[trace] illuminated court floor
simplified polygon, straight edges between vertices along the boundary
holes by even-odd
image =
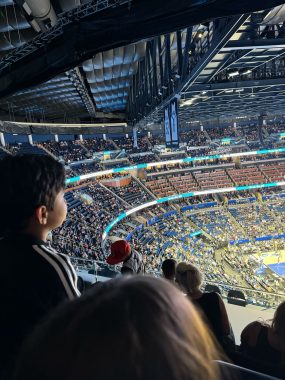
[[[263,261],[264,264],[279,276],[285,276],[285,250],[281,250],[279,251],[275,251],[264,253],[261,255],[254,255],[257,257],[262,257]]]

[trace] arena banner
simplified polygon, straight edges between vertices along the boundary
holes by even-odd
[[[170,111],[169,104],[164,110],[164,123],[165,139],[165,143],[166,147],[171,147],[172,145],[171,129],[170,118]]]
[[[137,129],[135,126],[133,129],[133,146],[134,148],[138,148],[138,142]]]
[[[177,99],[175,98],[165,107],[164,112],[164,120],[165,140],[165,144],[167,148],[174,148],[179,147],[179,129],[178,110],[178,106]]]
[[[175,147],[179,147],[179,128],[178,109],[178,105],[177,98],[174,98],[170,103],[170,107],[169,105],[170,110],[170,114],[171,134],[171,146],[175,148]]]

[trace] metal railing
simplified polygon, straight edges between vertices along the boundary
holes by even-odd
[[[223,283],[219,283],[206,280],[204,285],[208,284],[217,286],[221,290],[221,294],[223,298],[228,299],[228,292],[231,290],[236,290],[240,291],[244,294],[245,298],[246,304],[250,304],[267,308],[276,308],[279,304],[285,300],[285,293],[269,292],[265,291],[257,290],[250,288]]]
[[[276,308],[279,304],[285,300],[285,293],[263,291],[245,287],[224,283],[216,282],[205,280],[205,281],[202,287],[204,289],[207,284],[216,286],[221,290],[221,295],[224,299],[228,299],[228,292],[231,290],[236,290],[240,291],[244,294],[245,298],[246,304],[260,306],[266,308]],[[77,271],[85,271],[94,275],[95,283],[99,276],[110,278],[114,277],[120,274],[120,266],[112,266],[107,264],[106,262],[89,259],[78,258],[76,257],[70,257],[71,261]],[[161,277],[161,273],[157,271],[153,270],[146,273],[157,277]]]

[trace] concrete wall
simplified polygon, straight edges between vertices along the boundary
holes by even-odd
[[[265,309],[261,307],[249,305],[245,307],[238,306],[230,304],[225,302],[225,304],[232,327],[235,335],[236,340],[236,344],[240,345],[240,337],[241,333],[245,326],[251,322],[262,319],[266,321],[273,318],[273,315],[275,310],[271,309]]]

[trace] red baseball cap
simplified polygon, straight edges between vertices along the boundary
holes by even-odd
[[[111,265],[115,265],[124,261],[130,255],[131,251],[131,247],[129,243],[127,241],[123,240],[118,240],[111,244],[111,254],[106,258],[107,263]]]

